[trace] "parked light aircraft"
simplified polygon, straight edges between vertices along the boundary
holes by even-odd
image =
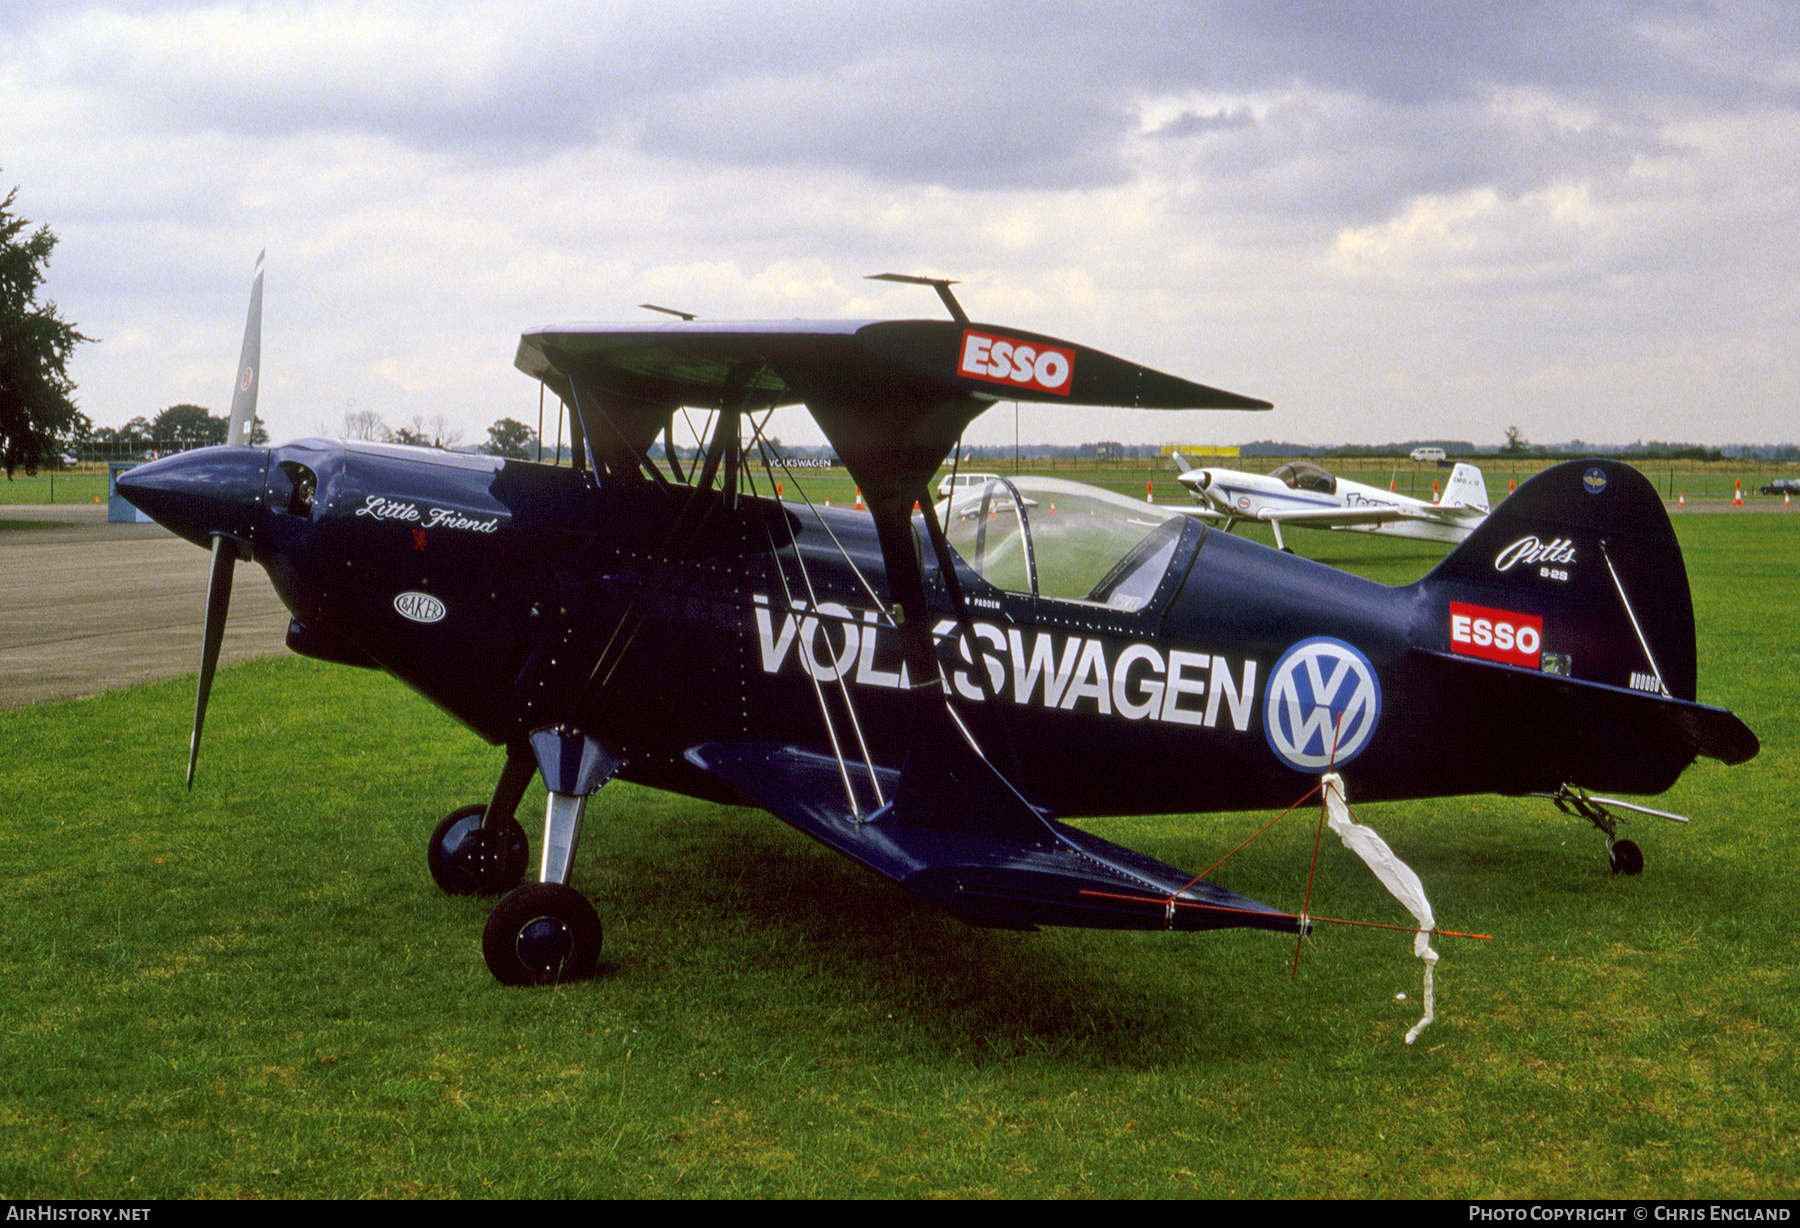
[[[482,936],[486,963],[503,983],[545,983],[593,974],[601,947],[599,916],[571,882],[586,806],[614,776],[719,802],[756,804],[926,901],[979,926],[1304,930],[1307,921],[1085,832],[1071,817],[1282,806],[1334,771],[1356,801],[1478,793],[1553,793],[1611,833],[1612,813],[1585,789],[1651,794],[1667,789],[1699,753],[1736,763],[1757,753],[1757,738],[1730,712],[1697,704],[1694,624],[1680,551],[1654,489],[1631,468],[1606,459],[1562,465],[1527,483],[1423,581],[1395,590],[1216,531],[1197,518],[1080,488],[990,482],[983,514],[943,523],[929,483],[967,425],[997,400],[1166,409],[1269,407],[1067,341],[967,319],[941,282],[953,320],[582,323],[525,332],[515,364],[570,407],[577,467],[324,439],[190,451],[122,474],[121,493],[214,558],[189,764],[190,784],[237,559],[259,562],[292,614],[287,645],[314,658],[389,672],[505,752],[492,797],[448,813],[427,844],[431,874],[445,891],[502,893]],[[868,512],[771,498],[744,461],[763,449],[763,410],[805,404],[868,500]],[[549,788],[535,883],[525,883],[527,838],[514,813],[534,774]],[[684,470],[672,436],[685,406],[711,413],[705,452]]]
[[[1465,540],[1490,511],[1483,475],[1476,466],[1463,462],[1454,466],[1440,503],[1428,502],[1337,477],[1309,460],[1286,462],[1264,476],[1223,468],[1195,468],[1177,452],[1178,479],[1204,509],[1193,513],[1222,521],[1227,532],[1240,520],[1264,522],[1272,526],[1278,548],[1287,550],[1282,533],[1284,524],[1313,528],[1354,529],[1403,537],[1456,543]]]

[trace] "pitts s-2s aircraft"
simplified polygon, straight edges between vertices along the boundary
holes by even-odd
[[[277,447],[226,446],[172,456],[120,475],[119,491],[163,525],[214,553],[213,579],[189,767],[190,785],[236,558],[260,562],[293,616],[286,643],[302,655],[390,672],[506,752],[493,797],[447,815],[427,847],[433,878],[448,892],[505,892],[484,929],[484,957],[503,983],[543,983],[593,974],[602,941],[596,910],[569,883],[588,799],[614,776],[718,802],[754,804],[976,926],[1304,930],[1307,921],[1081,831],[1070,817],[1280,807],[1335,771],[1358,802],[1477,793],[1552,794],[1610,832],[1614,817],[1585,790],[1659,794],[1701,753],[1735,764],[1757,753],[1757,738],[1730,712],[1697,704],[1694,623],[1682,557],[1654,489],[1631,468],[1605,460],[1560,465],[1526,484],[1423,581],[1393,589],[1217,531],[1196,518],[1067,483],[1028,493],[1003,480],[945,530],[928,485],[970,421],[998,400],[1165,409],[1270,407],[1062,340],[967,319],[942,281],[952,320],[570,325],[525,333],[515,363],[570,408],[576,468],[389,446],[304,440]],[[780,500],[751,487],[745,449],[764,447],[755,414],[804,403],[867,498],[868,512]],[[536,772],[550,791],[536,882],[522,885],[528,843],[514,811]],[[697,407],[712,417],[704,453],[683,471],[671,423]]]

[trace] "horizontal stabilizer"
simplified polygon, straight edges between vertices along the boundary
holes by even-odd
[[[1024,840],[982,829],[979,816],[968,816],[967,828],[898,821],[893,801],[859,817],[851,813],[839,764],[830,757],[779,743],[710,743],[688,750],[687,759],[798,829],[898,883],[912,895],[978,925],[1015,929],[1043,925],[1142,930],[1199,930],[1242,927],[1297,933],[1300,919],[1191,876],[1175,868],[1061,823],[1042,819],[1046,840]],[[866,768],[846,768],[860,799],[874,799],[874,789]],[[900,773],[877,771],[886,798],[902,793]]]
[[[1638,794],[1658,794],[1671,787],[1698,754],[1734,765],[1754,757],[1761,749],[1756,735],[1732,712],[1690,701],[1538,671],[1508,667],[1454,654],[1420,651],[1413,657],[1411,701],[1441,705],[1467,747],[1508,746],[1507,755],[1492,758],[1474,752],[1455,762],[1423,761],[1415,768],[1420,779],[1446,772],[1443,791],[1517,793],[1532,770],[1540,774],[1540,787],[1549,791],[1561,784]],[[1490,765],[1492,779],[1472,779],[1477,763]]]

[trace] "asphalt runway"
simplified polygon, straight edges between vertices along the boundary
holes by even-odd
[[[61,504],[40,506],[0,506],[0,709],[84,697],[117,687],[197,673],[203,635],[208,559],[206,552],[153,524],[110,524],[103,505]],[[282,653],[289,617],[259,566],[238,564],[220,664]]]

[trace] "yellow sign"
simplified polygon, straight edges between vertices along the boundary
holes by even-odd
[[[1161,450],[1162,457],[1170,457],[1177,453],[1187,457],[1216,457],[1237,458],[1240,454],[1239,446],[1175,444],[1164,444]]]

